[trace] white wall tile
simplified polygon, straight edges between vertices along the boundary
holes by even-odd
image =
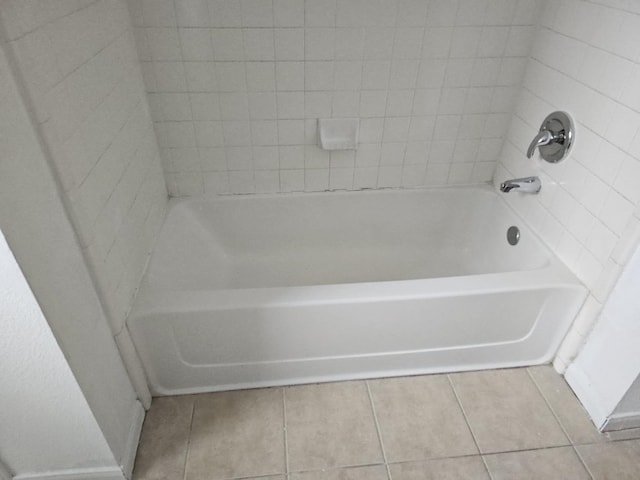
[[[311,27],[335,26],[336,16],[336,0],[304,0],[305,16],[305,25]]]
[[[180,42],[177,29],[173,28],[146,28],[146,35],[152,59],[155,61],[181,61],[181,55]]]
[[[215,64],[212,62],[184,62],[184,74],[186,87],[189,92],[217,92],[217,82],[215,68]],[[157,81],[154,80],[157,88]],[[147,86],[147,90],[149,91],[149,86]],[[144,83],[147,84],[146,78]]]
[[[302,169],[298,169],[294,170],[280,170],[280,192],[299,192],[304,191],[305,187],[304,180],[305,171]]]
[[[362,59],[364,50],[364,29],[360,28],[337,28],[335,31],[335,60],[351,60]]]
[[[360,96],[358,91],[336,91],[333,93],[332,116],[337,118],[350,117],[355,117],[358,116]]]
[[[273,91],[276,87],[275,64],[272,62],[246,62],[246,81],[247,89],[254,92]]]
[[[255,190],[256,193],[275,193],[280,191],[280,176],[278,170],[257,170],[254,172]]]
[[[400,187],[402,184],[402,166],[380,166],[378,173],[378,188],[387,188]]]
[[[633,87],[629,87],[637,72],[637,47],[640,31],[629,27],[638,24],[638,13],[596,3],[562,0],[548,3],[541,18],[541,29],[527,67],[527,72],[508,136],[501,154],[495,180],[537,172],[543,180],[543,189],[552,188],[551,195],[528,197],[514,205],[585,284],[599,303],[605,302],[632,248],[638,242],[637,223],[634,213],[640,200],[637,187],[640,176],[639,151],[634,149],[640,123]],[[568,159],[556,165],[536,164],[535,169],[523,159],[523,152],[543,116],[555,109],[568,110],[576,123],[576,143]],[[522,74],[521,59],[502,58],[498,84],[515,83]],[[517,31],[512,25],[509,38],[526,37],[527,30]],[[551,44],[563,46],[557,50],[549,48]],[[581,323],[592,324],[592,318]],[[563,353],[572,349],[565,345]],[[516,50],[522,52],[524,47],[520,46]]]
[[[166,27],[176,26],[176,18],[173,0],[140,0],[141,7],[144,24],[145,26]]]
[[[249,166],[238,154],[254,147],[253,170],[289,170],[300,185],[298,170],[329,168],[329,155],[310,147],[296,164],[286,152],[316,144],[316,118],[339,117],[361,117],[360,139],[364,152],[354,157],[361,171],[354,170],[350,186],[328,171],[317,177],[305,183],[305,189],[366,188],[395,186],[413,186],[415,175],[387,170],[380,178],[376,169],[381,159],[410,162],[406,165],[426,165],[430,154],[435,154],[436,164],[463,163],[453,172],[440,166],[427,169],[421,183],[432,185],[452,181],[486,182],[508,127],[508,115],[513,107],[531,46],[539,0],[512,2],[499,1],[341,0],[179,0],[163,0],[156,11],[152,0],[128,0],[137,30],[139,52],[156,127],[169,135],[160,141],[165,149],[195,148],[212,153],[207,172]],[[234,186],[242,186],[244,194],[248,183],[218,175],[209,179],[213,189],[221,193],[234,193]],[[77,115],[57,108],[59,126],[64,130]],[[165,165],[176,174],[194,164],[174,158]],[[623,83],[619,96],[632,96],[628,81]],[[172,191],[178,192],[178,176],[171,176]],[[275,168],[270,168],[276,150],[281,160]],[[250,191],[262,190],[255,176]],[[290,184],[279,177],[278,189]],[[614,89],[613,79],[602,84]],[[591,173],[603,180],[596,167]],[[399,144],[409,141],[411,146],[401,148]],[[277,182],[264,180],[272,188]]]
[[[187,84],[184,67],[180,62],[154,62],[154,70],[156,82],[156,87],[158,92],[187,92]]]
[[[305,33],[303,28],[279,28],[274,31],[275,45],[275,56],[276,60],[304,60],[305,56]]]
[[[228,175],[229,175],[229,188],[231,192],[242,193],[255,193],[256,191],[254,177],[254,173],[246,171],[230,171]]]
[[[247,27],[269,27],[273,26],[273,4],[272,0],[241,0],[241,6],[243,25]]]
[[[214,56],[210,30],[203,28],[180,28],[179,31],[180,42],[182,50],[182,59],[185,61],[214,61]]]
[[[329,168],[325,169],[306,169],[304,174],[305,178],[305,191],[312,192],[320,191],[324,191],[329,189]]]
[[[209,172],[213,171],[218,172],[226,172],[228,168],[226,160],[226,153],[224,148],[220,147],[203,147],[198,149],[200,158],[200,164],[203,172]]]
[[[245,59],[249,61],[261,61],[274,60],[275,58],[274,47],[274,35],[273,30],[261,28],[250,28],[248,29],[243,29],[243,36],[245,52]]]
[[[305,14],[304,9],[304,2],[297,0],[274,0],[273,9],[274,7],[274,25],[280,27],[291,27],[304,26],[304,18]]]
[[[207,0],[174,0],[175,9],[178,26],[187,27],[209,27],[209,12]]]
[[[226,149],[226,159],[229,171],[238,171],[251,172],[253,166],[252,147],[233,146]],[[232,187],[231,191],[234,191]]]
[[[355,168],[354,173],[354,188],[359,189],[369,189],[376,188],[377,183],[378,171],[378,167],[365,167],[361,168]]]
[[[218,92],[243,92],[247,90],[247,76],[244,64],[239,62],[216,62],[215,67]]]
[[[193,123],[193,127],[196,139],[196,143],[198,147],[218,147],[224,145],[223,132],[221,122],[211,121],[197,121]]]
[[[83,246],[89,253],[87,257],[113,328],[120,329],[128,311],[155,235],[162,221],[162,215],[151,215],[152,211],[163,212],[166,206],[166,191],[162,181],[162,169],[136,54],[136,43],[124,0],[115,1],[38,3],[36,11],[25,4],[14,19],[17,23],[6,28],[11,39],[6,46],[15,57],[18,74],[24,79],[24,85],[54,168],[62,182],[70,216]],[[159,41],[152,49],[143,30],[138,42],[144,60],[172,58],[181,59],[177,32],[169,33],[162,28],[151,28],[151,37]],[[150,99],[158,119],[191,120],[190,104],[184,90],[178,89],[169,94],[161,94]],[[136,21],[159,27],[176,24],[172,2],[161,2],[151,12],[147,3],[136,10]],[[157,89],[153,64],[145,64],[145,76],[153,90]],[[11,17],[9,10],[2,13],[4,23]],[[148,221],[136,221],[140,216],[153,218]],[[170,81],[162,80],[160,87],[165,88]]]
[[[256,120],[251,122],[251,139],[253,145],[264,146],[278,146],[278,133],[276,120]]]
[[[218,95],[221,118],[228,120],[244,120],[249,118],[249,99],[247,93],[220,93]]]
[[[193,120],[221,120],[220,107],[220,103],[218,94],[214,93],[190,93],[189,96]]]
[[[338,61],[334,63],[334,90],[359,90],[360,88],[362,77],[362,69],[363,67],[362,62],[354,61]]]
[[[305,89],[313,91],[324,90],[332,90],[334,77],[334,62],[326,61],[315,61],[313,62],[305,62]]]

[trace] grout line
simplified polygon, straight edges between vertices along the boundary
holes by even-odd
[[[568,441],[573,445],[573,441],[553,408],[547,398],[542,389],[538,384],[535,379],[531,374],[529,368],[526,368],[527,375],[535,386],[538,391],[557,422],[561,428]]]
[[[542,389],[536,381],[529,368],[526,368],[527,374],[533,383],[543,399],[545,403],[561,428],[565,436],[570,443],[571,447],[588,474],[592,479],[594,478],[592,474],[587,465],[577,450],[572,438],[569,434],[550,403]]]
[[[285,473],[286,478],[289,478],[290,472],[290,467],[288,447],[287,417],[286,414],[286,387],[282,387],[283,412],[283,425],[284,447]]]
[[[377,415],[373,398],[368,380],[365,380],[364,384],[365,383],[369,398],[372,411],[377,434],[382,453],[385,468],[387,472],[388,479],[392,480],[389,464],[387,458],[381,431]]]
[[[187,86],[185,94],[186,94],[189,107],[190,120],[187,120],[190,124],[195,144],[194,145],[198,159],[198,180],[200,188],[200,192],[205,193],[204,188],[204,178],[202,167],[202,163],[200,155],[200,149],[196,132],[196,123],[194,119],[193,109],[191,101],[191,95],[190,88]],[[184,50],[182,44],[182,39],[180,35],[178,25],[175,28],[180,54],[180,61],[181,67],[180,69],[187,85],[187,77],[186,62],[184,59]],[[176,2],[177,0],[172,0],[173,11],[177,22],[178,16]],[[177,181],[176,188],[179,194],[182,194],[180,183]],[[162,155],[160,152],[160,148],[158,147],[161,162],[163,162]],[[208,10],[208,3],[207,6],[207,15],[209,15]],[[184,172],[178,172],[179,174]]]
[[[281,156],[280,133],[280,121],[278,107],[278,77],[277,73],[278,69],[278,59],[276,39],[276,28],[275,13],[275,0],[271,1],[271,8],[273,20],[273,26],[269,27],[272,32],[273,54],[274,95],[275,109],[275,121],[277,144],[275,147],[277,151],[278,169],[277,167],[278,177],[278,192],[282,192],[282,179]],[[254,185],[255,183],[255,150],[252,138],[252,166],[254,170]],[[306,110],[305,98],[303,89],[303,115],[305,114]],[[250,101],[249,99],[249,122],[254,121],[252,119]],[[304,28],[303,30],[303,59],[304,57]],[[248,92],[248,97],[255,92]],[[249,86],[247,81],[247,90],[249,90]],[[303,88],[305,85],[303,76]],[[304,5],[303,7],[303,17],[304,15]],[[303,66],[303,74],[304,76],[304,64]],[[247,74],[245,67],[245,76]],[[303,162],[304,160],[304,151],[303,153]],[[284,399],[284,390],[283,392],[283,401]]]
[[[185,458],[183,468],[183,480],[187,480],[187,468],[190,451],[192,433],[195,414],[195,408],[196,400],[197,399],[193,398],[191,409],[191,415],[189,431],[186,448]]]
[[[487,474],[491,480],[493,480],[493,476],[486,462],[485,457],[479,447],[478,442],[476,438],[476,434],[474,433],[464,408],[456,390],[450,374],[446,374],[447,379],[462,413],[466,424],[468,428],[480,457],[481,458]]]
[[[575,445],[572,445],[572,447],[579,460],[584,467],[591,479],[595,479],[596,478],[590,469],[580,453],[577,449]]]

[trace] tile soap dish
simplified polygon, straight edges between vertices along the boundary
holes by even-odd
[[[334,118],[330,119],[318,119],[318,138],[320,148],[327,150],[356,150],[358,141],[359,118]]]

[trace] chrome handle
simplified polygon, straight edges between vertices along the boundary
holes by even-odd
[[[527,150],[527,157],[532,158],[536,148],[541,147],[539,146],[547,145],[552,142],[556,139],[550,131],[546,130],[541,130],[532,141],[529,146]]]
[[[543,122],[538,133],[529,146],[527,152],[527,157],[531,159],[537,147],[540,151],[540,157],[544,160],[551,163],[557,163],[566,157],[572,145],[575,134],[573,122],[571,118],[566,112],[556,111],[547,116]]]

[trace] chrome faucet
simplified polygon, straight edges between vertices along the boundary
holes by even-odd
[[[501,192],[507,193],[512,190],[516,190],[525,193],[532,193],[536,194],[540,192],[541,188],[541,182],[538,176],[532,176],[528,177],[520,178],[508,180],[500,184],[500,188]]]

